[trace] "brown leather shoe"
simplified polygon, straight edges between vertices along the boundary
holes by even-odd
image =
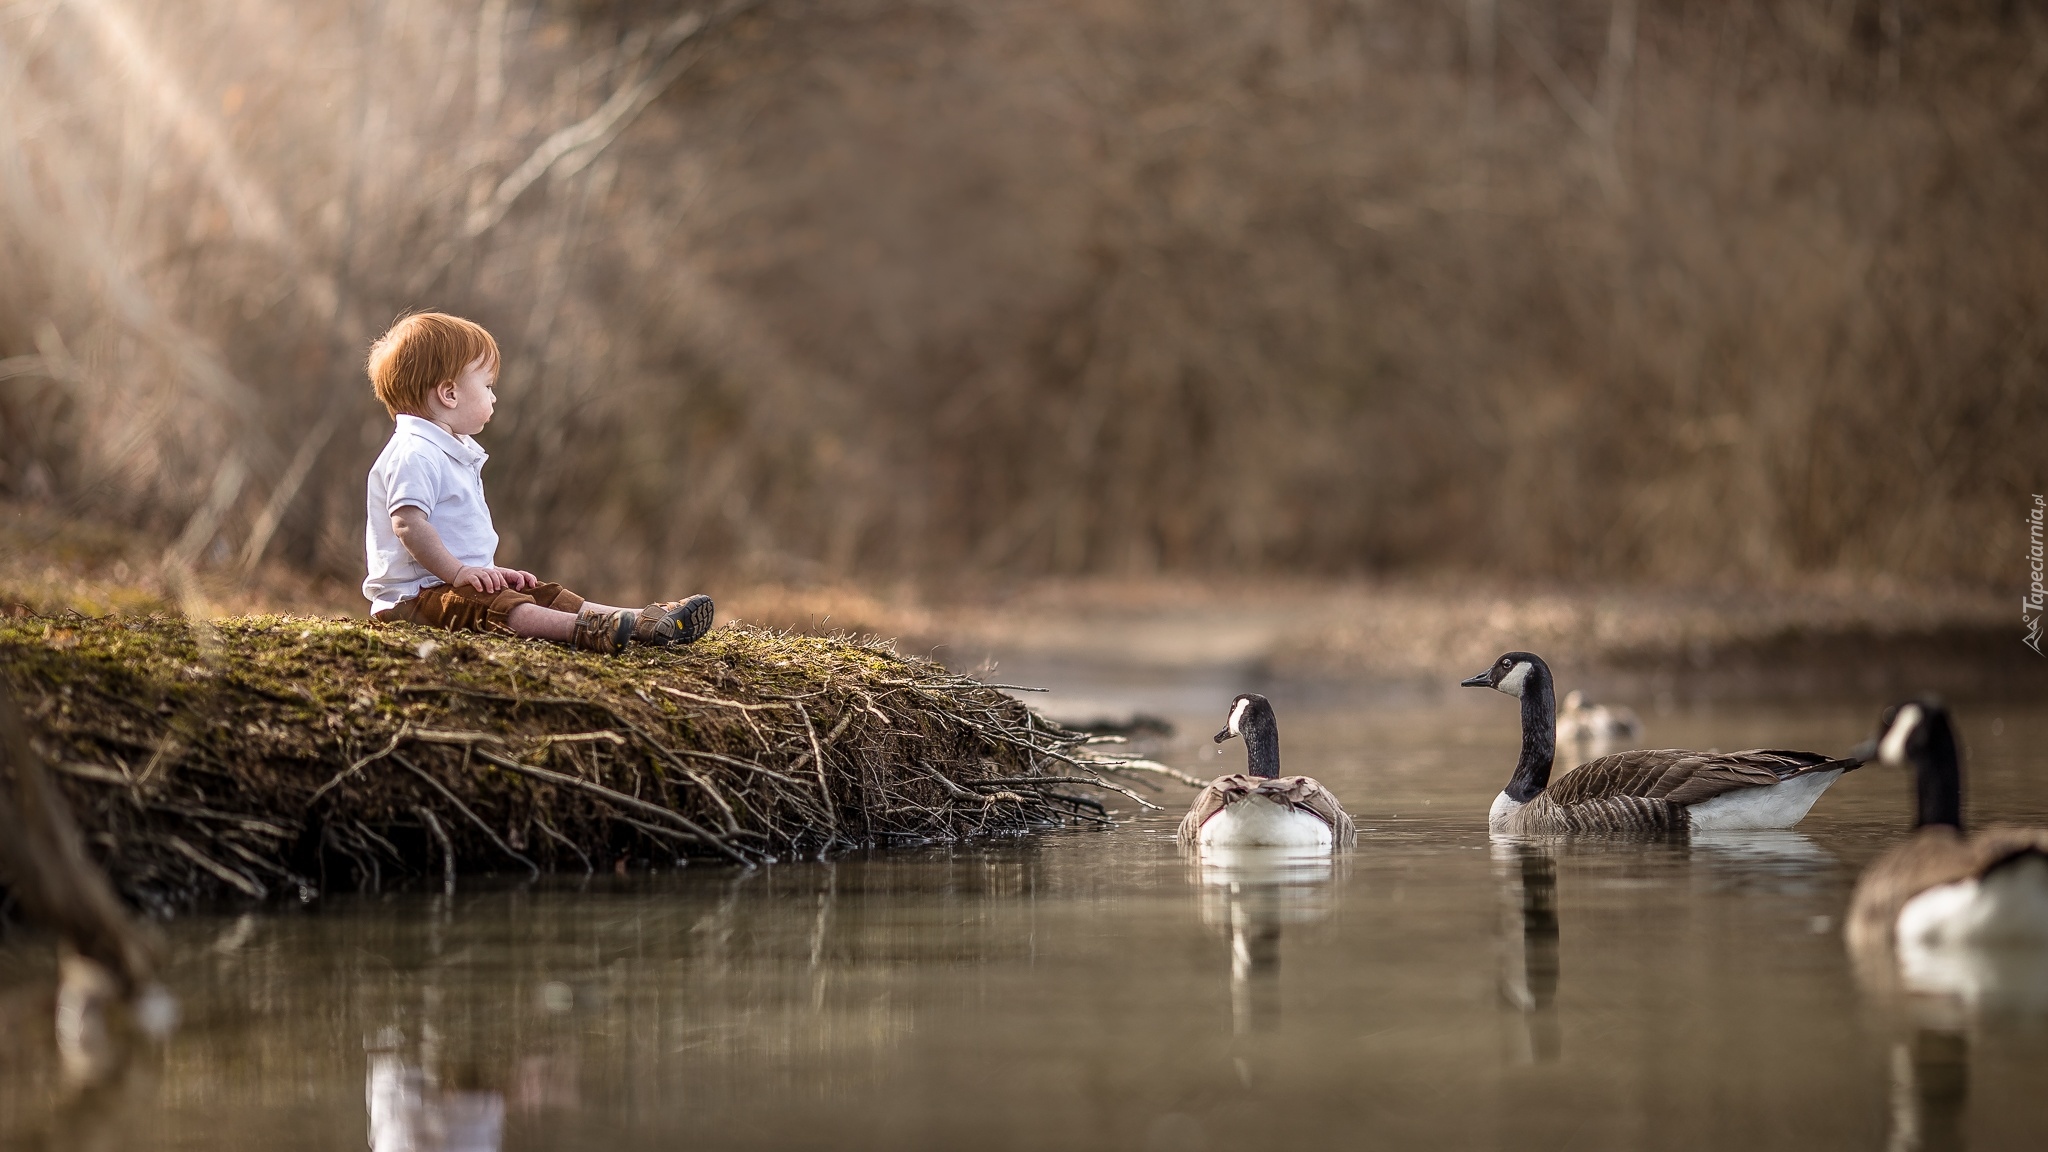
[[[571,642],[571,646],[579,650],[605,654],[612,654],[623,650],[634,632],[640,614],[628,609],[619,609],[608,612],[586,609],[578,615]]]
[[[711,629],[715,614],[714,601],[707,595],[698,594],[677,602],[655,603],[641,610],[631,638],[634,642],[654,646],[665,646],[676,643],[687,644],[699,639]]]

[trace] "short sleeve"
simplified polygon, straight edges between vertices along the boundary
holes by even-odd
[[[418,507],[431,514],[441,494],[439,482],[441,470],[429,454],[433,449],[424,452],[416,449],[403,453],[391,462],[386,491],[386,513],[395,513],[400,507],[411,506]]]

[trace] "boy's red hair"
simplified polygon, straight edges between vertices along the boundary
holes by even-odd
[[[428,417],[427,399],[441,383],[456,379],[471,363],[482,357],[495,379],[499,364],[499,349],[489,332],[472,321],[439,312],[422,312],[403,316],[370,347],[366,367],[376,395],[394,418],[400,413]]]

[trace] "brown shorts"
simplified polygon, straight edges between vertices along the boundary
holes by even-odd
[[[526,591],[516,591],[508,587],[496,593],[487,593],[468,586],[433,585],[387,609],[373,613],[373,620],[382,623],[406,622],[458,631],[510,632],[507,622],[511,610],[521,605],[530,604],[572,613],[580,610],[585,602],[583,597],[555,583],[542,583]]]

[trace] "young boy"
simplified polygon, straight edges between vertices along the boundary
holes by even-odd
[[[496,566],[497,537],[483,491],[480,471],[488,456],[472,438],[492,418],[500,353],[490,333],[472,322],[438,312],[406,315],[371,346],[366,368],[376,394],[395,420],[394,433],[368,475],[367,578],[362,588],[377,622],[410,622],[449,629],[499,632],[566,643],[585,651],[613,654],[631,642],[655,646],[692,642],[710,629],[715,611],[710,596],[698,595],[633,610],[592,603],[554,583],[542,582],[530,572]]]

